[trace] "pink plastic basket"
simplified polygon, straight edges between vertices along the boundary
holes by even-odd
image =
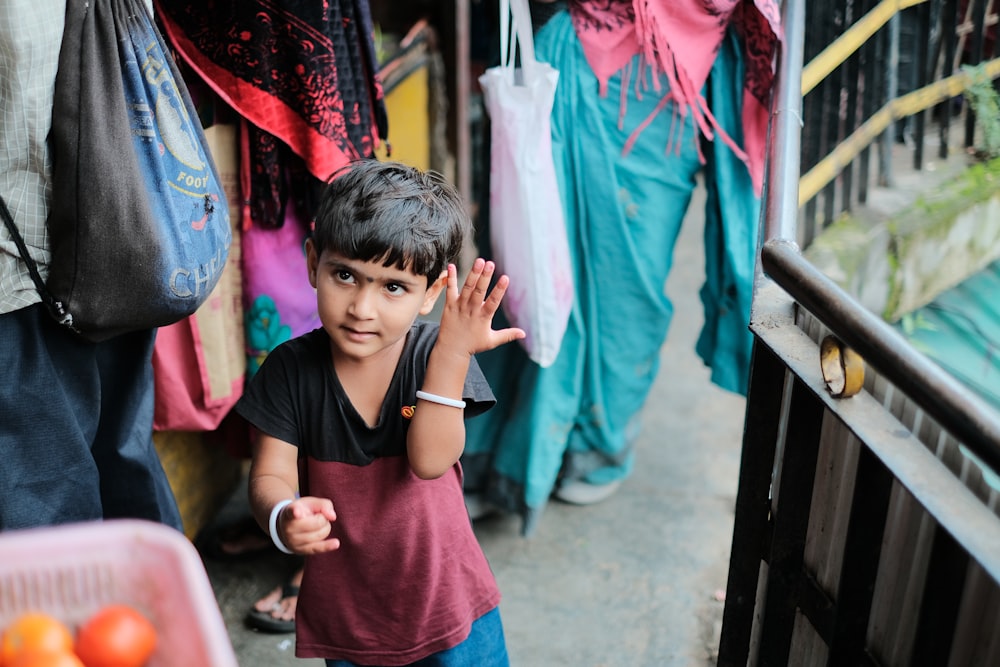
[[[127,603],[147,615],[158,631],[158,645],[147,667],[237,667],[237,662],[214,594],[197,550],[181,533],[151,521],[123,520],[73,524],[0,533],[0,628],[5,627],[20,614],[34,610],[50,613],[74,628],[102,606],[114,603]]]

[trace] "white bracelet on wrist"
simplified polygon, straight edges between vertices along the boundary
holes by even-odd
[[[451,407],[462,409],[466,408],[466,402],[463,400],[457,400],[418,390],[416,393],[416,398],[435,403]]]
[[[293,551],[287,548],[282,541],[277,531],[277,520],[282,510],[294,501],[290,499],[286,499],[277,503],[271,511],[269,519],[269,533],[272,540],[276,547],[281,551],[287,554],[293,554]]]

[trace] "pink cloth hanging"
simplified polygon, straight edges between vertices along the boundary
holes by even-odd
[[[773,62],[776,47],[782,38],[779,7],[775,0],[686,0],[570,1],[569,10],[588,62],[599,82],[599,93],[606,96],[608,79],[622,70],[637,54],[653,72],[654,91],[660,93],[655,74],[664,73],[671,87],[666,96],[674,101],[681,115],[692,113],[703,135],[710,139],[717,133],[748,166],[757,194],[762,191],[765,149],[770,97],[774,77]],[[743,107],[744,147],[740,146],[720,129],[701,93],[730,22],[740,32],[746,52]],[[634,130],[623,149],[627,151],[650,119]],[[643,72],[636,72],[636,95],[643,94]]]

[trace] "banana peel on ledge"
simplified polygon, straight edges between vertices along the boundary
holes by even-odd
[[[820,352],[821,371],[828,390],[833,396],[839,398],[846,398],[855,395],[862,389],[864,382],[864,361],[854,350],[846,346],[834,336],[826,336],[821,343]]]

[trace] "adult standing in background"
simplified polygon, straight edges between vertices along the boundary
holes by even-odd
[[[6,226],[0,227],[0,399],[0,530],[123,517],[151,519],[181,530],[181,516],[151,438],[154,403],[151,359],[155,330],[130,333],[99,343],[91,343],[55,322],[47,313]],[[44,280],[51,256],[46,220],[53,195],[51,184],[53,157],[47,141],[51,125],[56,72],[66,13],[66,0],[3,0],[0,4],[0,193]],[[114,165],[94,165],[102,170]]]
[[[536,57],[560,71],[552,117],[552,142],[575,273],[576,298],[557,360],[548,368],[539,368],[515,345],[479,355],[480,363],[498,398],[498,409],[469,422],[468,444],[463,458],[470,509],[486,504],[523,515],[525,534],[530,534],[551,494],[569,503],[588,504],[608,498],[631,472],[640,413],[659,367],[659,355],[673,312],[664,291],[678,235],[702,167],[707,194],[705,235],[706,281],[701,291],[706,321],[696,351],[711,369],[713,382],[730,391],[746,393],[752,339],[748,329],[774,53],[780,36],[778,3],[774,0],[569,0],[553,12],[550,3],[534,3],[533,13],[552,15],[535,34]]]

